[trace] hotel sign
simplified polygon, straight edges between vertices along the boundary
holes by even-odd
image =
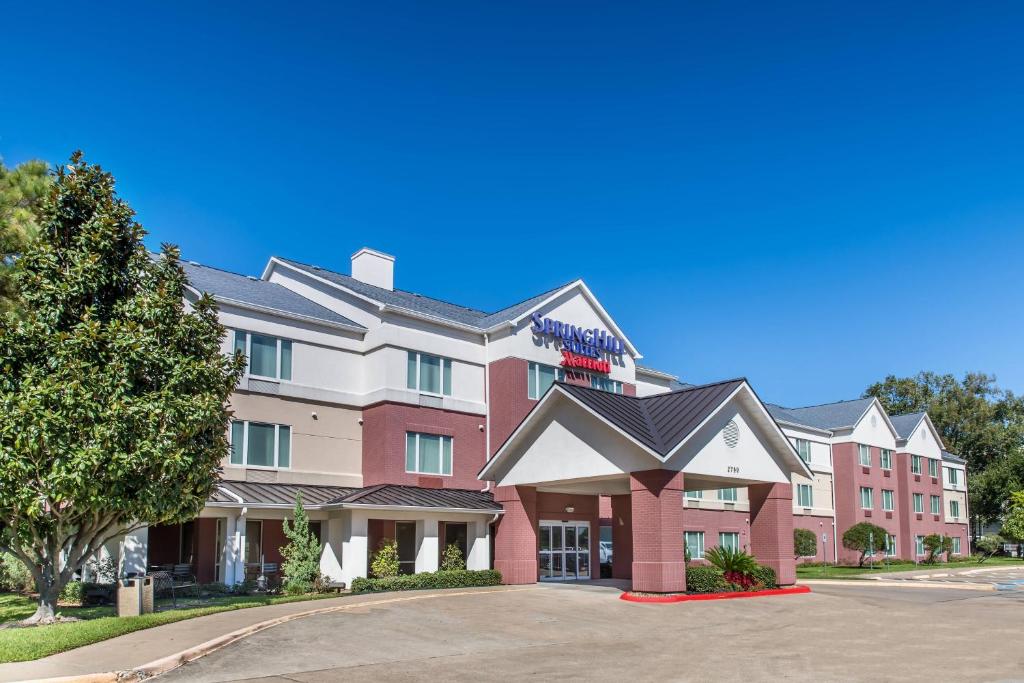
[[[560,349],[563,356],[562,365],[568,368],[591,370],[604,373],[610,373],[611,363],[603,358],[605,353],[621,356],[624,352],[624,342],[605,330],[597,328],[586,328],[543,317],[538,311],[531,315],[533,334],[550,337],[559,341],[561,345]]]

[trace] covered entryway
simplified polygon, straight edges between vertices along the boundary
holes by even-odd
[[[685,590],[684,491],[746,486],[750,498],[749,548],[758,560],[774,569],[781,584],[794,583],[791,473],[810,474],[803,462],[745,380],[735,380],[649,397],[635,398],[572,385],[554,384],[479,475],[496,483],[495,498],[506,511],[495,531],[495,565],[507,583],[532,583],[541,580],[567,580],[580,576],[578,527],[572,523],[573,549],[566,550],[566,521],[588,521],[586,571],[590,576],[598,562],[597,544],[591,537],[599,527],[598,496],[610,496],[612,512],[613,578],[630,578],[636,591],[672,592]],[[567,552],[575,556],[575,577],[568,575]]]
[[[540,537],[539,562],[540,580],[562,581],[592,578],[591,570],[590,529],[588,522],[558,521],[541,521],[539,529]]]

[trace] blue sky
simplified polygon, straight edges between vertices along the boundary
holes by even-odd
[[[349,254],[365,244],[397,255],[397,286],[491,311],[576,277],[583,277],[645,356],[645,362],[696,383],[746,375],[764,399],[799,406],[853,397],[888,373],[987,371],[1016,392],[1024,391],[1022,250],[1024,240],[1024,53],[1018,44],[1024,6],[1012,3],[900,3],[631,3],[518,1],[514,3],[176,3],[32,4],[7,6],[0,153],[9,165],[34,157],[61,162],[77,147],[112,171],[150,234],[149,243],[176,242],[190,260],[257,275],[272,253],[347,272]]]

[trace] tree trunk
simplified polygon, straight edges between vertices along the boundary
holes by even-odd
[[[61,587],[55,584],[51,584],[46,586],[37,586],[39,593],[38,603],[36,611],[32,616],[26,619],[23,623],[30,624],[42,624],[54,622],[57,605],[57,601],[61,591]]]

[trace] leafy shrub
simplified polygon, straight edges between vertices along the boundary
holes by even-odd
[[[79,606],[84,604],[86,595],[85,585],[79,581],[69,581],[64,587],[59,595],[58,602],[66,604]]]
[[[982,554],[978,561],[981,562],[995,554],[1001,550],[1003,545],[1004,541],[1001,537],[995,534],[988,534],[981,537],[976,540],[976,547]]]
[[[283,585],[283,593],[286,595],[303,595],[312,592],[312,584],[307,582],[296,579],[287,580]]]
[[[320,594],[328,593],[333,590],[331,577],[324,574],[318,574],[312,585],[313,592]]]
[[[858,566],[863,566],[866,556],[884,548],[888,532],[883,528],[868,521],[855,524],[845,531],[842,537],[842,544],[844,548],[860,552]]]
[[[200,588],[201,592],[210,595],[226,595],[233,592],[232,588],[220,582],[213,582],[211,583],[203,584]]]
[[[286,518],[283,522],[283,533],[290,542],[279,550],[284,559],[281,569],[287,583],[300,582],[310,588],[320,572],[321,545],[309,528],[309,521],[303,504],[301,492],[296,497],[292,523]]]
[[[257,589],[257,584],[255,580],[250,578],[248,578],[240,582],[233,585],[232,592],[236,595],[246,596],[255,593]]]
[[[94,558],[91,558],[85,562],[85,567],[88,571],[92,583],[109,585],[116,583],[118,570],[117,563],[109,556],[98,560]]]
[[[947,554],[947,556],[952,553],[952,538],[950,537],[938,534],[928,534],[923,540],[923,544],[928,553],[925,562],[929,564],[935,563],[940,555]]]
[[[752,573],[752,576],[760,588],[768,589],[778,588],[776,572],[770,567],[758,564]]]
[[[0,556],[0,589],[16,592],[25,593],[31,592],[34,588],[34,581],[27,567],[17,558],[13,554],[5,553]]]
[[[387,578],[398,577],[400,568],[397,542],[393,539],[383,539],[380,544],[371,564],[371,572],[375,578]]]
[[[417,574],[369,578],[356,578],[352,583],[352,593],[362,593],[408,590],[453,588],[497,585],[501,583],[501,573],[495,570],[456,570],[452,571],[425,572]]]
[[[817,537],[815,533],[807,529],[799,528],[794,528],[794,549],[795,557],[813,557],[817,556]]]
[[[449,544],[445,549],[443,555],[440,568],[443,571],[453,571],[466,569],[466,564],[461,550],[457,544]]]
[[[686,568],[686,591],[692,593],[710,593],[727,592],[731,590],[731,586],[725,579],[721,570],[713,566],[691,566]]]
[[[709,549],[705,554],[705,559],[722,572],[724,578],[728,583],[733,584],[743,590],[747,590],[753,587],[755,583],[753,572],[758,566],[755,559],[744,551],[727,547],[717,546]]]

